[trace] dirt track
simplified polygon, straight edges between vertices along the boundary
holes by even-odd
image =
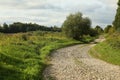
[[[84,45],[79,45],[63,48],[58,50],[53,53],[52,52],[51,58],[51,62],[50,60],[51,65],[45,69],[44,73],[43,73],[45,80],[120,80],[120,66],[117,66],[110,64],[98,59],[96,59],[92,57],[88,54],[89,49],[93,47],[96,44],[87,44],[89,45],[82,44]],[[98,40],[98,42],[101,42],[101,40]]]

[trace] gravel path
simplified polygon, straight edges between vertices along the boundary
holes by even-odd
[[[83,44],[85,45],[78,45],[65,48],[60,49],[52,53],[50,61],[50,66],[47,67],[43,73],[45,80],[120,80],[120,66],[117,66],[110,64],[98,59],[96,59],[92,57],[88,54],[89,49],[93,47],[96,44],[89,44],[87,45]]]

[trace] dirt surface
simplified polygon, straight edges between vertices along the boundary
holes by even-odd
[[[96,59],[92,57],[88,54],[89,49],[93,47],[94,46],[96,45],[94,44],[82,44],[80,45],[79,45],[63,48],[56,51],[52,53],[50,61],[50,66],[47,67],[43,73],[45,80],[120,80],[120,66],[118,66],[110,64],[98,59]],[[97,42],[99,42],[103,41],[103,39],[98,39]]]

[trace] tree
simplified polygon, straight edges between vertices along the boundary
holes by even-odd
[[[0,26],[0,32],[3,32],[3,29],[1,25]]]
[[[107,27],[105,27],[104,32],[107,33],[108,33],[110,29],[112,26],[113,25],[107,25]]]
[[[91,20],[88,18],[83,18],[82,13],[78,12],[79,13],[71,14],[69,15],[64,22],[62,26],[62,29],[66,36],[71,38],[75,39],[79,40],[77,39],[83,38],[81,37],[85,34],[89,34],[89,32],[91,25]]]
[[[101,27],[97,25],[95,28],[95,29],[98,33],[99,34],[103,33],[104,32],[102,28]]]
[[[8,33],[9,31],[9,27],[5,22],[3,25],[3,32]]]
[[[97,36],[98,34],[97,30],[96,30],[93,28],[91,28],[89,32],[89,35],[93,37],[93,36]]]
[[[118,5],[117,13],[116,14],[115,19],[113,23],[113,25],[114,25],[116,30],[120,32],[120,0],[119,0]]]

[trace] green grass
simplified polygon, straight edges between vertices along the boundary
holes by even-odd
[[[40,31],[36,32],[21,33],[15,34],[0,34],[0,80],[34,80],[41,80],[42,78],[42,72],[47,64],[47,56],[49,56],[49,53],[56,49],[71,45],[76,44],[82,43],[82,42],[71,39],[66,38],[65,36],[60,33],[54,32],[56,33],[48,32],[41,32]]]
[[[120,36],[118,35],[119,36],[114,36],[113,38],[113,34],[112,36],[108,37],[106,41],[96,45],[95,47],[90,50],[90,54],[94,57],[101,59],[109,63],[115,64],[116,65],[120,65],[120,43],[119,45],[120,40]]]

